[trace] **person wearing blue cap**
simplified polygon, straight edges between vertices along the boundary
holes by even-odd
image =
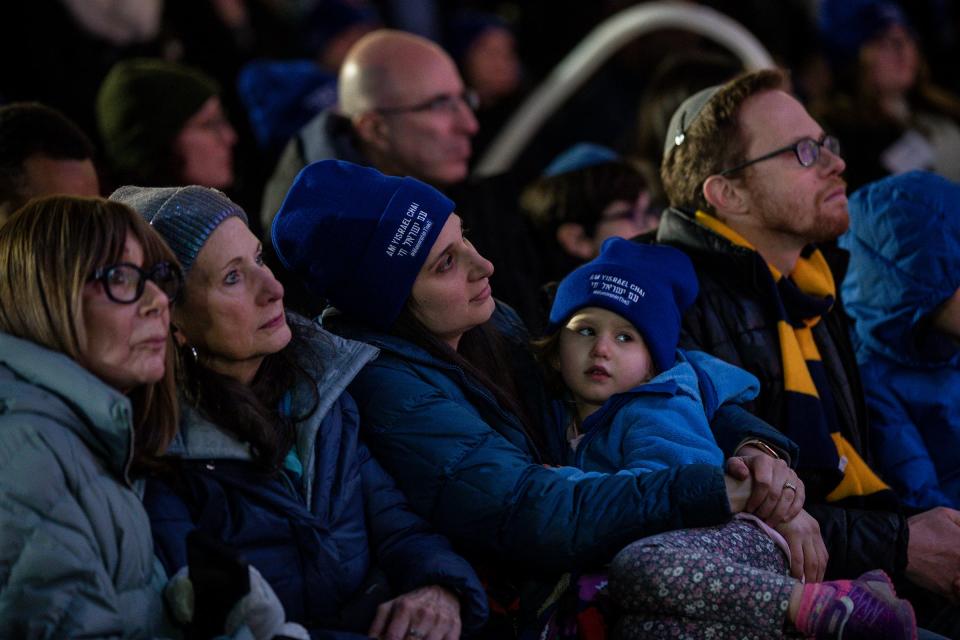
[[[166,241],[182,265],[185,276],[184,297],[170,315],[178,348],[178,381],[182,411],[179,434],[170,447],[166,466],[148,482],[143,500],[151,520],[158,555],[171,573],[187,565],[187,533],[198,529],[243,554],[274,589],[287,618],[323,638],[452,637],[482,626],[488,610],[483,589],[471,566],[413,512],[394,482],[360,441],[356,405],[344,388],[377,351],[372,347],[332,335],[284,308],[284,290],[263,262],[261,244],[248,228],[246,213],[218,190],[196,186],[163,188],[121,187],[110,198],[138,211]]]
[[[596,257],[604,241],[611,236],[630,238],[655,229],[659,219],[656,211],[650,207],[651,197],[648,186],[655,172],[643,163],[626,159],[607,147],[591,143],[578,143],[557,157],[547,166],[542,176],[524,189],[520,197],[520,212],[529,223],[541,263],[540,279],[544,282],[557,281],[587,260]]]
[[[568,463],[589,472],[645,474],[679,465],[699,463],[721,467],[725,459],[708,424],[719,405],[754,399],[760,385],[752,374],[701,352],[677,350],[682,315],[696,297],[699,285],[690,260],[679,250],[613,238],[605,243],[599,256],[571,273],[559,285],[551,313],[547,337],[538,343],[542,362],[559,379],[572,406],[566,437],[570,444]],[[787,625],[813,637],[872,638],[884,631],[887,637],[913,638],[917,630],[911,605],[897,598],[884,572],[871,572],[857,580],[820,583],[828,556],[814,519],[799,509],[804,500],[802,481],[788,484],[797,504],[798,515],[771,527],[756,517],[743,512],[728,524],[669,532],[634,542],[618,554],[610,568],[610,595],[626,613],[619,625],[620,637],[675,637],[681,631],[711,632],[718,637],[741,637],[754,633],[777,637]],[[791,563],[790,545],[802,545],[818,557],[816,574],[805,574],[802,559]],[[702,582],[723,585],[704,596],[697,586]],[[699,599],[709,606],[683,606]]]
[[[915,31],[901,6],[894,0],[825,0],[820,3],[818,18],[823,48],[833,69],[835,89],[823,103],[813,106],[813,113],[845,144],[847,167],[846,178],[853,189],[884,176],[919,169],[932,170],[952,180],[960,180],[960,98],[933,84]]]
[[[842,289],[847,311],[854,321],[856,355],[864,381],[875,458],[879,470],[910,509],[928,509],[940,506],[960,508],[960,351],[960,214],[960,185],[930,172],[910,172],[871,183],[854,193],[850,198],[851,227],[838,241],[851,255]]]
[[[551,579],[548,594],[564,572],[605,565],[622,546],[640,537],[669,529],[719,524],[743,509],[751,492],[739,457],[729,463],[740,476],[726,475],[721,467],[697,464],[672,467],[641,475],[590,474],[571,467],[547,468],[544,463],[560,464],[565,446],[546,425],[557,421],[529,347],[527,333],[511,309],[494,301],[489,283],[493,267],[466,238],[453,202],[428,185],[414,179],[386,176],[376,170],[340,161],[324,161],[308,165],[296,179],[273,223],[272,236],[279,258],[316,296],[327,298],[340,313],[326,312],[323,321],[337,332],[380,348],[380,355],[359,373],[350,387],[361,411],[367,442],[410,499],[412,507],[450,537],[472,559],[502,577]],[[749,441],[763,440],[788,456],[794,445],[762,423],[732,419],[714,425],[726,459]],[[794,496],[781,505],[778,479],[790,473],[785,461],[772,462],[762,487],[754,483],[755,500],[766,503],[768,514],[782,519],[793,506]],[[523,599],[524,612],[535,616],[540,604]]]

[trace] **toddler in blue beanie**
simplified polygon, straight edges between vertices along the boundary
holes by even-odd
[[[695,300],[699,285],[688,257],[676,249],[611,238],[605,242],[598,257],[569,274],[559,285],[549,319],[548,336],[535,345],[550,375],[559,378],[572,407],[565,435],[570,444],[567,464],[587,472],[668,473],[677,466],[700,464],[723,468],[726,458],[711,433],[710,422],[724,404],[748,402],[758,394],[758,381],[749,373],[702,352],[679,350],[678,343],[682,314]],[[608,591],[625,613],[620,625],[628,638],[633,624],[640,635],[665,636],[678,626],[700,632],[723,630],[731,635],[778,633],[792,627],[811,637],[869,638],[881,631],[897,638],[915,638],[916,628],[911,605],[897,596],[883,571],[872,571],[855,580],[815,583],[823,576],[803,576],[802,563],[791,572],[791,527],[812,518],[802,510],[791,522],[770,525],[744,512],[726,525],[696,529],[681,529],[638,540],[621,551],[610,566]],[[802,502],[802,483],[784,485]]]
[[[567,430],[574,466],[608,473],[627,468],[638,473],[695,463],[723,466],[725,456],[713,438],[709,423],[718,407],[727,403],[743,403],[757,397],[759,382],[748,372],[701,352],[687,352],[677,349],[683,312],[692,304],[699,289],[691,261],[681,252],[671,247],[644,245],[613,237],[605,242],[598,257],[570,273],[558,286],[547,329],[550,336],[537,345],[553,379],[558,374],[574,406]]]

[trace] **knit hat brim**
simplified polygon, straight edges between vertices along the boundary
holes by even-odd
[[[604,242],[599,256],[575,270],[560,282],[549,317],[548,333],[557,332],[579,310],[589,307],[596,307],[616,313],[631,322],[641,335],[659,372],[667,370],[674,364],[683,312],[695,301],[699,286],[692,264],[685,254],[671,247],[641,244],[619,238],[611,238]]]
[[[415,179],[386,176],[374,169],[340,161],[330,160],[310,164],[298,174],[273,222],[272,240],[281,263],[298,276],[312,294],[328,300],[343,312],[377,328],[385,329],[393,324],[410,295],[415,280],[431,249],[454,207],[454,203],[435,189]]]

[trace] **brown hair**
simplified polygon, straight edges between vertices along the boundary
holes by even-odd
[[[531,341],[530,346],[534,356],[541,368],[547,390],[551,395],[557,398],[564,398],[567,394],[567,388],[558,367],[560,352],[560,336],[563,329],[559,329],[551,333]]]
[[[0,227],[0,323],[0,331],[31,341],[81,362],[81,332],[77,319],[82,317],[82,296],[85,283],[96,269],[121,259],[128,232],[141,243],[146,265],[162,261],[176,262],[174,255],[163,241],[138,214],[125,205],[100,198],[51,196],[32,200]],[[162,455],[177,431],[178,417],[173,366],[172,340],[168,345],[167,364],[163,378],[155,383],[142,385],[129,393],[133,410],[134,467],[149,467],[152,460]]]
[[[782,70],[766,69],[740,75],[722,86],[719,90],[706,104],[684,132],[683,144],[674,147],[665,155],[661,168],[661,176],[666,194],[671,206],[692,210],[701,210],[712,213],[713,209],[703,195],[703,185],[707,178],[744,161],[746,142],[743,138],[738,113],[747,99],[762,92],[788,88],[788,77]]]
[[[465,332],[456,351],[433,334],[414,314],[415,303],[411,295],[392,327],[391,333],[420,347],[439,360],[456,366],[493,396],[499,406],[517,417],[525,433],[535,449],[542,455],[547,455],[546,441],[540,424],[532,408],[526,404],[510,358],[511,345],[494,323],[492,319]]]
[[[312,340],[322,340],[309,322],[288,313],[286,317],[292,333],[291,341],[281,351],[267,355],[263,360],[252,382],[248,385],[215,371],[193,356],[188,344],[178,349],[177,374],[184,400],[199,411],[222,431],[232,434],[249,446],[253,463],[261,472],[270,475],[280,471],[286,456],[296,441],[296,422],[304,419],[314,412],[319,405],[320,399],[316,381],[323,376],[323,365],[311,344]],[[298,413],[287,415],[280,410],[283,397],[296,387],[311,395],[311,402],[297,407]]]
[[[584,262],[561,249],[557,239],[557,230],[565,223],[580,224],[588,237],[594,238],[597,226],[603,221],[603,211],[613,202],[623,200],[633,203],[641,192],[649,189],[649,185],[654,182],[653,169],[644,161],[619,159],[559,174],[540,178],[525,188],[520,197],[520,209],[534,231],[533,240],[537,245],[546,281],[559,279]]]

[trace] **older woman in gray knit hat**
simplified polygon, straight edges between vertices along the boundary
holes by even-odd
[[[459,637],[461,629],[478,627],[486,617],[486,596],[472,569],[406,505],[407,500],[359,440],[357,407],[344,390],[361,368],[377,354],[375,348],[328,334],[318,326],[284,310],[283,288],[263,263],[261,244],[247,227],[246,213],[217,190],[196,186],[177,188],[122,187],[110,197],[139,211],[167,241],[183,265],[186,285],[171,318],[179,351],[179,381],[183,403],[181,432],[169,450],[182,461],[173,467],[176,481],[152,480],[144,497],[161,558],[170,572],[186,563],[185,534],[198,528],[240,551],[274,588],[289,619],[309,626],[311,632],[335,630],[333,637]]]

